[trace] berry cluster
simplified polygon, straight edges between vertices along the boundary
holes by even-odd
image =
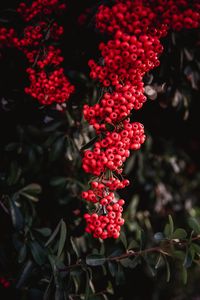
[[[5,288],[9,288],[10,286],[10,282],[5,279],[6,278],[0,277],[0,284]]]
[[[15,33],[14,29],[8,29],[4,27],[0,27],[0,47],[2,47],[2,45],[12,46],[13,42],[13,40],[15,37]]]
[[[91,233],[93,233],[93,236],[97,238],[105,239],[110,237],[117,238],[119,237],[120,227],[124,224],[124,220],[122,217],[122,213],[123,209],[122,207],[125,203],[123,199],[116,200],[113,193],[111,193],[107,196],[106,196],[100,200],[100,204],[105,202],[108,204],[101,204],[101,207],[98,213],[89,214],[85,214],[84,217],[87,223],[86,232]],[[106,205],[106,210],[105,208]]]
[[[23,33],[19,38],[13,29],[7,30],[4,28],[0,28],[0,41],[4,42],[7,46],[13,46],[22,51],[29,61],[30,65],[27,69],[27,73],[30,81],[30,87],[25,87],[25,92],[38,100],[40,104],[47,105],[54,103],[61,103],[66,102],[74,90],[74,86],[71,85],[64,73],[64,71],[61,65],[64,59],[61,54],[61,50],[55,46],[49,46],[49,41],[54,42],[58,40],[63,33],[63,27],[58,25],[58,23],[50,19],[51,15],[61,13],[65,9],[66,5],[59,2],[59,0],[52,0],[48,1],[42,0],[36,0],[29,6],[24,3],[20,3],[17,11],[23,18],[26,24],[34,18],[34,25],[27,24],[23,31]]]
[[[117,1],[118,3],[111,8],[101,5],[96,16],[96,25],[99,30],[103,32],[107,32],[112,34],[120,30],[128,34],[136,36],[146,33],[152,35],[156,35],[160,37],[167,33],[167,31],[162,32],[161,27],[166,28],[171,28],[175,30],[180,30],[183,28],[198,28],[200,23],[199,12],[200,14],[200,5],[198,0],[189,1],[185,0],[137,0],[133,1],[127,0],[129,1]]]
[[[118,200],[114,192],[118,189],[123,188],[129,184],[128,180],[123,179],[122,175],[124,163],[130,154],[130,150],[138,150],[145,139],[143,124],[137,123],[130,123],[129,115],[133,109],[140,109],[145,101],[143,78],[146,73],[159,65],[159,55],[164,51],[159,38],[166,36],[169,29],[178,30],[185,28],[197,28],[200,24],[200,6],[198,1],[192,0],[188,9],[188,1],[182,0],[149,0],[141,0],[130,1],[117,0],[113,7],[100,6],[96,16],[96,26],[102,32],[112,34],[113,38],[106,43],[100,43],[99,47],[101,58],[98,63],[91,59],[88,64],[91,69],[90,78],[97,80],[110,92],[105,92],[99,102],[93,106],[85,105],[83,111],[85,119],[92,125],[98,135],[98,139],[91,150],[85,150],[83,158],[83,170],[95,176],[95,180],[91,182],[89,190],[82,193],[82,197],[95,205],[95,212],[84,214],[87,225],[86,232],[92,233],[94,237],[104,239],[109,237],[118,238],[121,226],[124,222],[122,215],[124,200]]]
[[[59,3],[62,1],[58,0],[35,0],[31,5],[29,8],[25,2],[21,2],[18,7],[17,12],[21,14],[24,19],[24,20],[28,22],[34,18],[39,15],[39,16],[44,15],[48,16],[55,12],[61,11],[65,9],[66,8],[66,4],[62,3]]]
[[[120,125],[123,129],[118,131],[117,129],[113,132],[106,132],[106,136],[104,139],[100,140],[94,144],[93,151],[88,150],[84,152],[83,165],[84,172],[91,173],[94,175],[99,176],[107,170],[107,169],[115,172],[121,175],[122,171],[122,166],[126,159],[129,157],[131,149],[135,150],[139,149],[141,145],[145,140],[144,129],[142,124],[138,123],[130,123],[130,120],[124,120]]]

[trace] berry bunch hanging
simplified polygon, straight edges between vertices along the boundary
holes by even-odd
[[[100,43],[99,48],[102,57],[99,64],[91,59],[88,64],[91,69],[90,76],[93,80],[98,80],[103,87],[109,88],[109,92],[104,93],[101,100],[93,106],[85,105],[83,111],[85,118],[96,131],[98,138],[92,149],[84,151],[83,164],[84,171],[93,175],[94,179],[90,182],[90,188],[82,193],[82,197],[87,201],[95,204],[95,212],[85,214],[86,225],[86,232],[92,233],[94,237],[104,239],[109,237],[118,238],[120,233],[120,228],[124,223],[122,215],[124,200],[117,198],[115,191],[128,185],[128,181],[122,177],[124,163],[130,155],[130,150],[138,150],[145,141],[145,137],[143,125],[139,123],[131,123],[129,116],[133,109],[140,109],[145,101],[143,77],[146,73],[159,65],[159,57],[163,50],[160,39],[165,36],[170,29],[175,30],[198,28],[200,24],[200,5],[198,1],[191,1],[188,9],[188,1],[182,0],[176,1],[172,0],[168,1],[164,0],[148,1],[144,0],[126,1],[120,0],[111,7],[100,5],[96,17],[96,26],[101,32],[111,34],[112,38],[106,43]]]
[[[0,42],[9,46],[13,46],[20,50],[25,54],[30,65],[27,69],[27,73],[30,81],[30,86],[25,88],[25,92],[38,100],[40,104],[47,105],[54,103],[62,103],[67,101],[74,90],[74,86],[69,82],[62,67],[63,58],[61,54],[61,50],[56,46],[51,46],[52,43],[58,42],[63,32],[63,27],[58,24],[55,20],[66,8],[65,4],[58,0],[52,0],[48,1],[42,0],[35,0],[30,6],[25,3],[20,3],[17,11],[21,16],[25,22],[25,26],[22,34],[18,35],[13,29],[0,28]]]

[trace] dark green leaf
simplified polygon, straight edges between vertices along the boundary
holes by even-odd
[[[106,128],[107,130],[112,132],[113,131],[115,130],[115,126],[113,124],[107,123],[106,124]]]
[[[9,175],[7,181],[8,185],[11,185],[9,186],[16,184],[18,181],[21,175],[22,171],[20,167],[18,166],[16,162],[12,162],[10,165]]]
[[[118,266],[116,262],[114,261],[108,261],[108,267],[110,272],[113,277],[115,277],[115,275],[117,271]]]
[[[123,285],[125,282],[125,276],[123,268],[120,264],[118,264],[118,268],[116,273],[115,275],[116,285]]]
[[[172,235],[174,231],[174,223],[172,218],[170,214],[169,216],[168,214],[169,224],[170,235]]]
[[[132,262],[130,258],[123,258],[125,259],[121,259],[120,262],[122,266],[130,268],[128,267],[130,267],[130,263]]]
[[[139,236],[138,236],[140,244],[140,248],[141,250],[144,249],[145,243],[145,235],[144,230],[140,229],[139,232]]]
[[[23,188],[18,192],[23,193],[24,193],[32,195],[37,195],[41,193],[42,191],[42,189],[40,185],[36,183],[32,183],[28,185]]]
[[[62,152],[64,149],[65,136],[61,136],[63,137],[58,138],[52,146],[50,152],[50,157],[49,157],[51,162],[52,162],[58,159],[62,153]]]
[[[190,249],[187,249],[185,256],[184,263],[183,261],[183,265],[185,268],[189,268],[192,264],[193,259]]]
[[[134,240],[132,240],[128,246],[127,250],[128,248],[128,250],[132,249],[136,249],[139,248],[138,242]]]
[[[194,243],[192,243],[191,246],[198,255],[200,255],[200,246],[198,244]]]
[[[185,257],[185,252],[179,250],[175,250],[175,252],[174,250],[172,254],[173,256],[173,257],[177,258],[183,261],[184,261]]]
[[[86,258],[86,264],[92,266],[99,266],[103,265],[106,261],[105,257],[99,254],[90,254],[92,255],[88,255]]]
[[[21,195],[32,201],[37,202],[39,200],[36,196],[42,192],[42,189],[40,185],[35,183],[31,183],[20,190],[19,193]]]
[[[170,280],[171,275],[169,262],[168,261],[166,257],[167,256],[163,256],[165,262],[166,268],[166,281],[169,282]]]
[[[25,265],[18,281],[17,280],[16,288],[19,289],[24,285],[29,278],[32,272],[34,265],[32,261],[30,260],[28,260]]]
[[[60,238],[58,247],[58,251],[57,255],[59,258],[63,250],[65,243],[67,234],[67,230],[65,222],[62,220],[61,219],[61,223]]]
[[[162,254],[159,254],[156,262],[155,267],[156,271],[160,266],[162,266],[164,261],[163,258]]]
[[[165,225],[164,232],[165,237],[169,237],[170,235],[170,231],[171,233],[170,229],[170,225],[168,223]]]
[[[20,230],[22,229],[24,224],[24,220],[20,210],[18,206],[17,207],[16,202],[12,199],[9,200],[10,206],[11,216],[13,225],[15,229],[19,231]]]
[[[43,300],[49,300],[50,298],[51,292],[51,288],[53,281],[53,276],[51,276],[50,280],[46,289],[44,293]]]
[[[63,121],[59,121],[57,122],[52,122],[46,126],[43,130],[46,134],[47,133],[54,131],[62,125]]]
[[[89,283],[90,279],[89,273],[86,269],[86,276],[85,291],[85,299],[83,300],[88,300],[89,299],[90,289]]]
[[[132,260],[131,258],[130,266],[128,266],[132,269],[134,269],[137,265],[141,264],[141,257],[139,256],[134,257]]]
[[[200,225],[198,221],[194,218],[190,217],[192,218],[189,218],[188,222],[189,226],[193,229],[196,234],[200,234]]]
[[[52,234],[48,240],[45,244],[45,247],[49,246],[54,240],[60,229],[61,223],[60,221]]]
[[[127,241],[125,233],[122,231],[121,230],[120,237],[120,238],[124,246],[125,250],[127,249]]]
[[[39,233],[45,237],[47,237],[51,235],[51,229],[49,228],[44,228],[46,227],[42,228],[36,229],[33,230]]]
[[[35,261],[38,265],[42,265],[45,261],[46,259],[46,255],[45,251],[40,245],[37,241],[30,241],[29,245],[31,250],[32,255]]]
[[[60,177],[62,176],[58,177],[60,176],[56,177],[55,177],[51,179],[50,184],[52,186],[56,186],[65,185],[67,181],[67,178],[65,177]]]
[[[19,194],[21,194],[21,195],[30,200],[34,202],[38,202],[39,200],[39,198],[31,195],[27,193],[23,192]]]
[[[25,244],[21,247],[18,257],[18,262],[21,263],[25,260],[27,253],[27,246]]]
[[[182,270],[182,279],[184,284],[188,283],[187,282],[187,267],[186,269],[183,265]]]
[[[172,239],[185,239],[187,237],[187,233],[184,229],[180,228],[179,228],[177,229],[176,229],[170,237]]]
[[[87,143],[81,147],[81,151],[85,150],[89,148],[97,141],[98,137],[99,136],[97,136],[93,138]]]
[[[72,236],[70,239],[72,247],[74,251],[78,258],[80,257],[80,252],[77,246],[74,238]]]

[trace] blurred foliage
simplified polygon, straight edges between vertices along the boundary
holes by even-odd
[[[184,31],[177,34],[172,33],[163,40],[165,51],[161,58],[161,66],[146,76],[145,80],[148,102],[140,112],[133,112],[133,119],[144,123],[148,137],[146,143],[141,151],[133,153],[126,164],[124,172],[131,181],[131,186],[119,193],[127,200],[124,214],[126,221],[119,240],[98,241],[85,233],[83,215],[86,210],[86,204],[80,197],[82,191],[87,185],[88,178],[81,168],[81,158],[83,149],[93,143],[94,133],[82,117],[82,107],[84,103],[96,103],[104,91],[89,78],[88,59],[92,57],[98,57],[98,44],[104,37],[94,30],[93,15],[96,8],[96,1],[85,1],[81,4],[76,0],[68,4],[68,12],[61,22],[65,23],[66,35],[62,45],[65,56],[65,70],[76,88],[76,92],[65,107],[60,105],[48,107],[40,106],[22,92],[24,87],[26,62],[15,50],[0,49],[0,70],[1,74],[0,91],[0,134],[1,138],[0,151],[0,277],[4,277],[11,282],[11,287],[5,290],[0,284],[0,294],[15,299],[46,300],[81,299],[158,300],[199,300],[200,290],[198,282],[200,271],[199,265],[200,261],[200,165],[199,152],[200,148],[199,119],[200,104],[198,99],[200,82],[199,77],[200,59],[198,31]],[[78,17],[87,7],[91,7],[84,26],[80,26],[77,22]],[[14,7],[13,0],[1,4],[1,8]],[[8,19],[16,25],[16,20],[11,11]]]

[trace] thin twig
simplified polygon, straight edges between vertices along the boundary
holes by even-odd
[[[142,256],[148,253],[155,253],[153,252],[159,253],[165,256],[172,257],[172,254],[167,252],[163,249],[159,247],[153,247],[146,249],[137,251],[131,250],[123,254],[118,256],[110,257],[105,258],[105,261],[120,261],[120,260],[132,257]],[[59,269],[60,272],[64,272],[72,268],[78,267],[81,266],[85,266],[85,263],[83,262],[78,262],[78,263],[70,265],[65,268],[61,269]],[[182,241],[168,240],[168,245],[174,244],[178,246],[187,246],[187,241]],[[192,238],[191,241],[195,241],[200,240],[200,235],[197,236]]]

